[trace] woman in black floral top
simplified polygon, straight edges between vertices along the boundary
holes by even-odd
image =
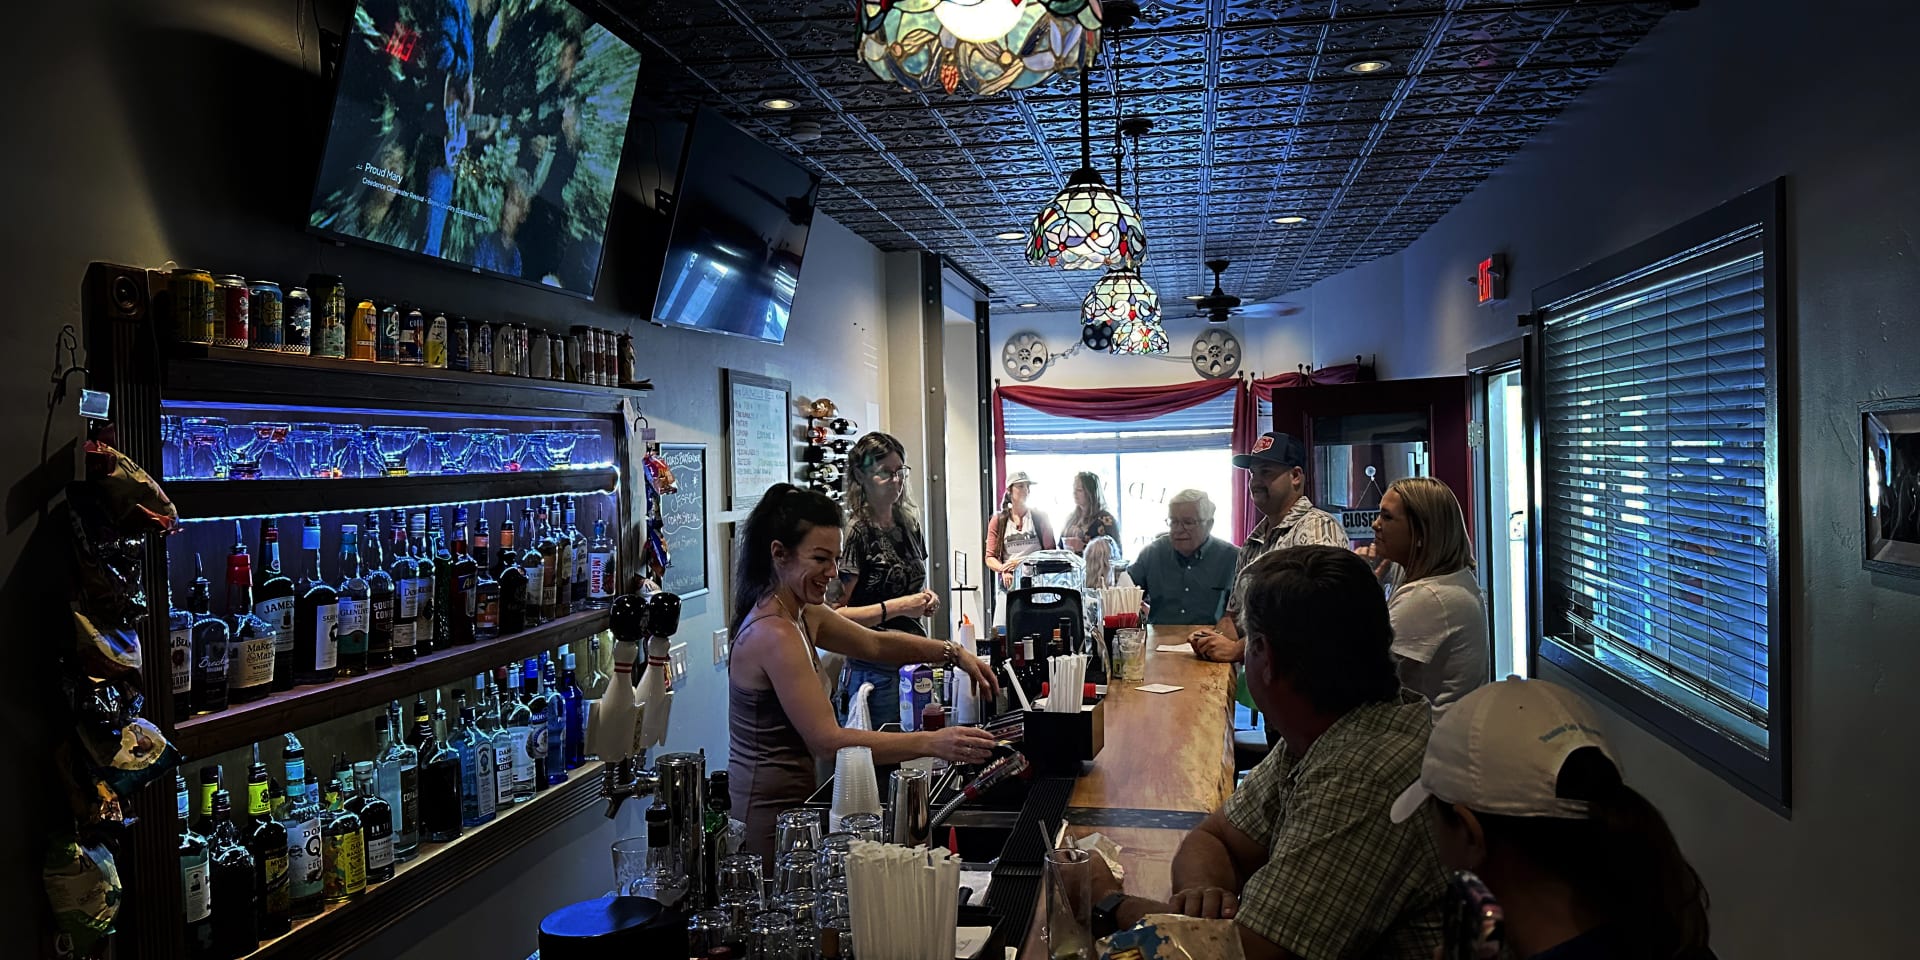
[[[1101,493],[1099,476],[1090,472],[1081,472],[1075,475],[1073,490],[1075,507],[1062,530],[1062,545],[1067,549],[1082,553],[1089,542],[1102,536],[1111,537],[1117,547],[1119,543],[1118,523],[1113,514],[1108,511]]]
[[[864,626],[927,636],[922,619],[939,611],[939,597],[926,588],[927,549],[906,487],[910,469],[904,462],[904,447],[895,437],[879,431],[862,436],[849,453],[845,489],[849,526],[840,563],[843,604],[838,613]],[[898,720],[898,666],[849,659],[845,671],[840,716],[843,722],[853,695],[864,681],[875,684],[867,702],[874,725]]]

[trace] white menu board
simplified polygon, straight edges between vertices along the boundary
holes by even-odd
[[[735,511],[751,510],[770,486],[791,480],[790,386],[788,382],[728,369],[723,371],[727,404],[725,425],[728,454],[728,509]]]

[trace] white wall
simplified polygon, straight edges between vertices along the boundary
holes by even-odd
[[[1779,176],[1788,177],[1785,465],[1789,524],[1782,537],[1790,666],[1794,801],[1791,818],[1775,815],[1618,714],[1608,723],[1629,777],[1663,809],[1713,896],[1716,952],[1728,960],[1912,956],[1911,905],[1920,889],[1912,861],[1920,836],[1912,798],[1920,791],[1920,755],[1907,745],[1915,687],[1920,684],[1920,591],[1913,582],[1861,571],[1856,403],[1872,398],[1920,394],[1911,345],[1920,333],[1920,186],[1913,176],[1920,149],[1920,85],[1906,57],[1875,52],[1920,35],[1920,15],[1912,5],[1856,0],[1813,5],[1781,0],[1709,3],[1672,15],[1497,174],[1402,254],[1324,281],[1304,293],[1314,304],[1315,349],[1323,363],[1378,350],[1382,372],[1395,378],[1460,374],[1468,351],[1512,339],[1531,290]],[[1497,308],[1474,307],[1464,280],[1479,257],[1502,250],[1509,258],[1512,297]]]
[[[992,468],[980,458],[981,414],[985,410],[977,383],[978,367],[975,324],[970,299],[958,307],[950,292],[943,320],[943,373],[948,398],[944,458],[948,497],[945,505],[951,549],[968,554],[967,581],[979,587],[987,576],[982,559],[984,552],[984,519],[980,508],[982,484],[989,482],[984,471]],[[957,596],[976,625],[982,623],[982,595],[977,592]]]

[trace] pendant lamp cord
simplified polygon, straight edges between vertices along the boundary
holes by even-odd
[[[1084,61],[1080,73],[1081,127],[1082,125],[1083,168],[1091,169],[1090,98],[1089,74],[1092,66]]]

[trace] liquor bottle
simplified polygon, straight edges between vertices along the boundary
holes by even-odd
[[[376,741],[375,778],[376,790],[387,803],[392,821],[392,839],[396,864],[413,858],[417,850],[419,788],[418,784],[417,751],[394,734],[400,720],[399,702],[394,700],[386,714],[376,717]]]
[[[496,794],[495,801],[496,813],[512,806],[515,801],[513,769],[513,739],[507,730],[502,712],[503,705],[498,688],[488,673],[476,676],[476,688],[484,691],[477,712],[477,718],[481,731],[488,737],[493,756]]]
[[[706,853],[705,860],[704,890],[717,890],[717,865],[725,857],[734,853],[738,843],[734,836],[733,826],[739,822],[731,819],[730,779],[727,771],[721,770],[710,773],[706,788],[705,819],[703,826],[703,839]],[[744,835],[743,823],[738,831]]]
[[[560,676],[564,721],[563,751],[564,768],[568,770],[577,769],[585,763],[584,737],[585,733],[585,700],[575,679],[577,657],[568,651],[564,656],[564,670]]]
[[[563,616],[566,611],[560,602],[562,583],[569,583],[570,572],[562,570],[559,561],[558,539],[553,528],[554,518],[543,501],[539,506],[538,517],[541,529],[541,536],[537,548],[541,556],[545,574],[542,583],[541,606],[543,618],[550,621]]]
[[[533,757],[531,752],[532,714],[530,704],[521,697],[521,678],[519,672],[510,665],[507,672],[506,700],[502,704],[506,728],[511,745],[511,767],[514,803],[519,803],[531,799],[535,791]],[[544,736],[544,724],[540,729]]]
[[[282,572],[277,525],[271,517],[261,520],[259,555],[254,568],[253,613],[263,627],[273,634],[274,663],[271,690],[278,691],[291,689],[295,682],[296,666],[294,645],[295,631],[295,595],[294,582]]]
[[[530,713],[527,751],[532,760],[534,791],[544,791],[550,785],[548,760],[551,732],[549,721],[549,700],[541,678],[536,658],[529,657],[522,666],[522,687]]]
[[[672,830],[670,813],[664,803],[658,803],[648,808],[645,815],[647,849],[641,876],[622,894],[650,898],[669,908],[679,903],[686,895],[690,883],[670,842]]]
[[[368,884],[391,880],[395,874],[396,859],[392,810],[390,803],[376,792],[374,763],[370,761],[359,761],[353,765],[353,797],[347,806],[361,818],[367,860],[366,867]]]
[[[290,930],[289,839],[281,809],[283,801],[260,757],[260,746],[255,743],[247,781],[248,811],[251,823],[246,832],[246,845],[256,865],[255,883],[257,900],[256,928],[259,936],[265,938],[275,937]]]
[[[588,591],[588,542],[577,523],[577,498],[568,497],[564,514],[563,532],[567,539],[567,549],[571,574],[570,594],[567,607],[573,611],[587,609]]]
[[[414,563],[416,603],[418,612],[416,622],[416,650],[418,654],[425,654],[440,648],[438,629],[438,611],[435,603],[438,580],[431,556],[431,544],[427,537],[428,516],[417,512],[410,520],[410,530],[413,542],[410,551]]]
[[[475,640],[475,625],[477,610],[477,566],[469,551],[469,527],[467,507],[456,507],[449,593],[451,608],[448,617],[450,643],[457,645],[472,644]]]
[[[341,528],[341,545],[340,564],[342,580],[337,588],[338,624],[338,677],[362,676],[368,672],[368,628],[369,624],[368,587],[361,573],[357,525],[344,523]]]
[[[363,576],[367,583],[368,599],[368,622],[367,653],[369,669],[381,669],[392,665],[394,661],[392,641],[396,613],[393,582],[381,555],[383,544],[379,527],[379,518],[377,512],[368,512],[367,517],[366,553]]]
[[[325,899],[328,904],[342,903],[363,893],[366,886],[366,856],[364,831],[359,817],[344,807],[343,786],[337,778],[329,781],[324,798],[325,813],[322,827],[327,868],[325,876]]]
[[[493,819],[497,808],[497,786],[494,768],[495,759],[491,742],[477,727],[473,707],[462,707],[459,712],[460,727],[454,741],[461,769],[461,822],[464,827],[477,827]]]
[[[303,529],[302,547],[307,556],[307,568],[296,588],[295,619],[295,683],[304,685],[329,682],[335,678],[338,665],[338,593],[321,578],[320,544],[321,540],[319,518],[310,514]]]
[[[566,707],[563,693],[558,681],[558,668],[552,656],[549,652],[541,660],[542,691],[547,700],[546,775],[546,784],[550,786],[563,783],[567,780],[565,759],[566,725]]]
[[[299,917],[311,916],[320,912],[323,907],[325,869],[319,807],[311,779],[306,772],[303,746],[292,734],[286,734],[283,755],[284,772],[288,786],[287,811],[283,821],[288,837],[288,893],[292,915]]]
[[[212,803],[214,794],[219,791],[223,768],[218,764],[207,764],[200,769],[197,786],[195,813],[195,830],[206,838],[211,838],[216,826],[212,820]]]
[[[545,580],[550,571],[544,565],[541,553],[538,548],[538,534],[533,508],[529,504],[523,507],[522,520],[519,536],[523,543],[521,563],[527,577],[525,612],[527,626],[532,627],[545,621],[545,609],[542,604],[545,588]]]
[[[491,559],[489,527],[482,506],[471,544],[471,557],[475,566],[474,599],[475,616],[473,629],[476,642],[496,639],[501,632],[500,623],[501,602],[499,585],[490,572]]]
[[[193,616],[189,611],[174,606],[171,582],[169,577],[168,592],[170,647],[172,679],[173,721],[176,725],[193,715],[192,691],[193,665],[192,635]]]
[[[228,676],[230,702],[249,702],[263,698],[271,692],[276,655],[274,631],[256,617],[252,586],[251,560],[240,540],[240,523],[236,521],[236,542],[228,560],[228,610],[231,617]]]
[[[424,691],[417,696],[412,712],[411,723],[406,732],[407,742],[417,750],[422,750],[425,744],[426,735],[431,732],[431,711],[424,698]],[[425,756],[423,751],[421,758]]]
[[[421,730],[421,824],[422,839],[431,842],[448,842],[461,834],[461,772],[458,754],[434,732],[432,726]]]
[[[196,553],[193,584],[187,608],[194,618],[192,630],[193,670],[193,705],[195,714],[206,714],[224,709],[228,704],[228,678],[230,631],[228,624],[210,614],[210,585],[204,573],[200,554]]]
[[[595,519],[593,536],[588,548],[588,608],[602,609],[611,605],[613,597],[619,593],[617,558],[613,541],[607,536],[605,519]]]
[[[217,790],[214,795],[212,815],[216,826],[210,842],[210,884],[219,893],[212,901],[215,953],[221,957],[236,958],[255,951],[259,943],[256,865],[253,857],[241,841],[239,827],[233,820],[230,795],[226,790]]]
[[[520,555],[516,547],[516,530],[510,514],[502,523],[499,533],[495,578],[498,586],[500,613],[499,629],[502,634],[511,634],[525,630],[529,625],[527,605],[528,576],[520,561]]]
[[[393,607],[390,646],[393,660],[398,663],[413,662],[418,656],[417,634],[421,598],[417,582],[418,564],[410,549],[407,535],[408,527],[403,511],[396,510],[393,514],[393,543],[387,572],[393,593]]]
[[[600,632],[588,638],[588,660],[576,672],[576,680],[584,698],[588,700],[598,699],[604,692],[610,682],[610,676],[603,665],[606,661],[607,650],[603,646]]]
[[[448,550],[438,508],[430,508],[428,526],[430,535],[433,539],[434,595],[435,628],[434,643],[435,649],[444,649],[453,642],[453,621],[455,613],[452,600],[454,555]]]
[[[575,564],[571,540],[564,522],[560,497],[554,497],[548,509],[548,536],[554,544],[553,570],[555,583],[554,598],[549,610],[551,618],[558,618],[572,612],[572,585]]]
[[[190,796],[185,778],[176,773],[177,799],[177,814],[180,836],[177,852],[182,889],[182,904],[185,928],[185,940],[189,957],[206,958],[215,955],[211,912],[209,846],[207,840],[194,829],[190,821]]]

